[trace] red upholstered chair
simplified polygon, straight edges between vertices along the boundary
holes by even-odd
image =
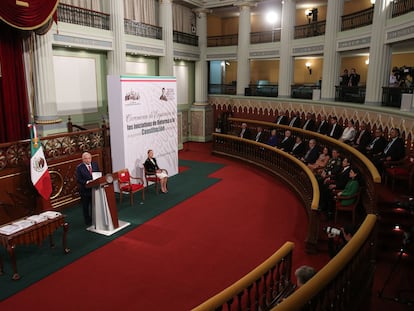
[[[129,193],[130,197],[130,202],[132,206],[133,204],[133,197],[136,192],[142,191],[142,200],[144,200],[145,192],[144,182],[143,182],[142,178],[136,177],[131,176],[128,169],[123,169],[117,172],[118,176],[118,182],[120,193],[120,202],[122,202],[123,193]]]
[[[398,163],[392,164],[385,167],[384,175],[384,180],[385,184],[388,184],[388,180],[391,179],[391,188],[393,192],[394,190],[396,180],[408,182],[409,192],[412,188],[413,179],[414,175],[414,161],[411,161],[412,157],[406,157]]]
[[[335,221],[335,223],[337,222],[337,218],[338,212],[348,212],[352,213],[352,222],[354,226],[355,224],[355,219],[356,209],[359,203],[361,194],[361,188],[357,193],[351,196],[337,196],[336,199]],[[351,205],[345,206],[341,205],[341,200],[347,199],[351,199],[355,197],[355,201]]]
[[[149,172],[145,169],[145,165],[144,168],[144,176],[146,187],[150,186],[149,185],[149,182],[151,182],[155,184],[155,189],[157,195],[158,193],[158,186],[160,182],[160,180],[156,175],[154,172]],[[165,169],[160,169],[163,171],[168,175],[168,171]]]

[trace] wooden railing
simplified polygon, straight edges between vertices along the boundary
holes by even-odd
[[[395,0],[391,2],[392,8],[392,16],[393,18],[410,12],[414,11],[414,0]]]
[[[207,39],[207,45],[208,47],[227,46],[237,45],[238,43],[238,34],[234,34],[230,35],[214,36],[209,36]]]
[[[66,4],[60,3],[57,10],[58,20],[59,22],[63,22],[73,24],[90,27],[108,30],[110,29],[109,20],[110,16],[108,14],[87,9]]]
[[[280,42],[281,32],[280,28],[276,30],[265,31],[259,32],[252,32],[250,35],[250,43],[253,44],[263,43],[274,42]]]
[[[271,305],[285,292],[290,290],[294,287],[291,280],[292,260],[292,256],[294,244],[291,242],[286,242],[281,248],[259,266],[238,281],[232,285],[200,305],[193,309],[193,311],[228,310],[268,310]]]
[[[341,251],[310,280],[278,305],[270,310],[275,311],[318,310],[363,310],[364,302],[370,298],[372,287],[375,265],[375,253],[376,241],[375,237],[376,225],[376,215],[368,214],[357,232]]]
[[[295,26],[294,38],[297,39],[311,37],[323,35],[325,34],[326,21],[322,21],[318,22],[312,22],[308,24]]]
[[[173,31],[173,41],[177,43],[189,45],[194,46],[198,46],[198,36],[194,34],[190,34],[177,31]]]
[[[342,21],[341,30],[343,31],[361,27],[369,25],[371,25],[373,20],[373,15],[374,7],[370,7],[370,8],[357,12],[350,14],[349,14],[342,16]]]

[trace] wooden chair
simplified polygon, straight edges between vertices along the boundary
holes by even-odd
[[[144,168],[144,176],[146,187],[150,186],[149,185],[149,182],[151,182],[155,184],[155,189],[157,195],[158,193],[158,186],[160,182],[160,180],[155,173],[156,172],[150,172],[145,169],[145,165]],[[168,171],[165,169],[160,169],[164,172],[168,175]]]
[[[142,191],[142,200],[144,200],[145,194],[144,195],[145,189],[144,183],[142,178],[138,177],[131,176],[128,169],[122,169],[117,172],[118,178],[118,182],[120,193],[120,202],[122,202],[123,193],[129,193],[130,197],[130,204],[133,205],[133,197],[136,192]]]
[[[404,181],[408,183],[409,192],[411,191],[413,182],[414,172],[414,161],[410,160],[414,158],[406,156],[403,160],[393,163],[389,162],[384,171],[384,182],[387,186],[388,182],[388,179],[391,179],[391,190],[394,191],[395,183],[397,180]]]
[[[337,216],[338,212],[351,212],[352,214],[352,221],[353,225],[355,225],[355,221],[356,209],[359,203],[361,194],[361,188],[357,193],[351,196],[337,196],[336,199],[335,221],[336,224],[337,220]],[[347,199],[353,199],[354,197],[354,202],[351,204],[347,206],[343,206],[341,203],[342,200]]]

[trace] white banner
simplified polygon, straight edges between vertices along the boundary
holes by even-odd
[[[111,141],[112,163],[114,171],[124,168],[128,168],[132,176],[142,176],[144,163],[147,157],[147,150],[152,149],[159,166],[168,170],[170,177],[178,173],[178,148],[177,125],[177,101],[176,78],[172,77],[147,77],[125,76],[108,76],[108,101]]]

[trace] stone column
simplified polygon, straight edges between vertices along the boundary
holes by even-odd
[[[123,1],[115,0],[109,0],[110,18],[111,24],[111,28],[113,35],[113,44],[114,42],[113,50],[108,53],[108,60],[109,62],[108,71],[110,75],[120,75],[125,74],[126,70],[126,49],[125,45],[124,22],[124,8]]]
[[[321,100],[334,101],[335,97],[335,86],[338,82],[338,78],[340,74],[339,70],[340,68],[340,57],[338,52],[336,52],[336,44],[337,34],[341,28],[341,17],[343,10],[344,0],[328,0],[325,36],[323,60],[322,86],[321,91]]]
[[[34,118],[34,122],[38,124],[37,128],[40,135],[45,135],[49,131],[55,131],[62,127],[61,120],[58,116],[57,112],[56,93],[54,74],[52,40],[52,32],[50,31],[43,35],[33,35],[33,45],[25,46],[25,61],[26,67],[31,69],[31,75],[28,71],[28,79],[29,101],[31,104],[31,113]],[[33,47],[33,54],[31,58],[30,51]],[[62,128],[61,130],[66,130]]]
[[[294,31],[296,11],[296,0],[284,0],[282,7],[282,15],[281,24],[282,30],[281,32],[279,72],[278,93],[278,98],[290,98],[291,94],[291,85],[293,81],[294,64],[292,54],[292,43],[294,36]]]
[[[160,0],[159,7],[160,25],[162,28],[162,38],[164,42],[165,50],[164,56],[160,57],[159,62],[159,74],[162,76],[174,76],[174,66],[173,43],[173,35],[172,4],[172,0]]]
[[[211,10],[198,9],[194,10],[197,17],[196,21],[199,51],[200,51],[200,56],[199,60],[195,64],[195,104],[207,104],[208,94],[208,69],[206,57],[207,41],[207,14]]]
[[[388,12],[390,0],[376,0],[374,10],[369,57],[369,61],[367,77],[365,105],[381,106],[382,102],[382,86],[388,85],[391,59],[391,47],[385,44],[385,36],[384,36],[387,17],[388,17]]]
[[[197,9],[195,11],[197,18],[197,28],[198,42],[200,53],[200,57],[198,61],[196,61],[195,68],[195,101],[190,110],[191,126],[189,136],[190,134],[190,140],[203,142],[211,140],[211,134],[213,130],[213,112],[211,107],[208,103],[208,70],[206,57],[207,41],[207,14],[211,10]]]
[[[239,6],[240,13],[239,18],[238,41],[237,64],[237,86],[236,95],[244,95],[245,89],[249,86],[250,80],[250,67],[249,58],[250,36],[251,27],[250,18],[250,7],[256,4],[254,2],[244,1],[246,2],[236,3],[233,5]]]

